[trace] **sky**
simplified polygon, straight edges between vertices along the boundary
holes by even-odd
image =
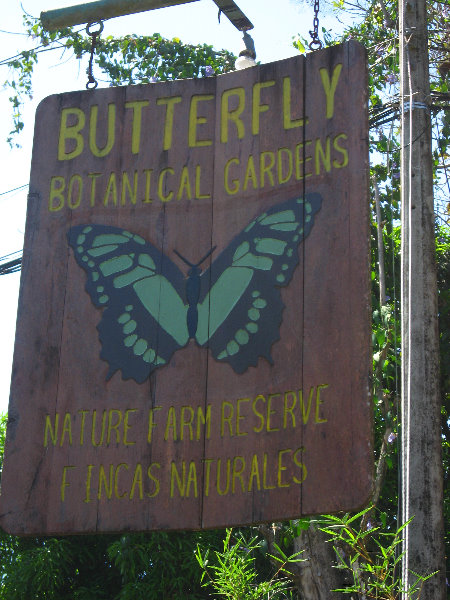
[[[10,96],[9,89],[0,87],[0,258],[22,249],[26,215],[27,187],[9,192],[28,183],[32,148],[35,110],[40,101],[51,94],[85,89],[88,55],[78,61],[56,50],[41,55],[33,77],[33,99],[27,102],[23,112],[25,128],[15,141],[21,148],[12,148],[5,142],[12,127]],[[241,48],[242,35],[223,15],[219,24],[217,7],[212,0],[200,0],[188,4],[150,11],[136,15],[116,18],[105,22],[103,36],[133,34],[150,35],[157,32],[167,38],[179,37],[185,43],[207,43],[218,49],[226,48],[237,55]],[[237,4],[255,26],[251,33],[254,40],[258,60],[265,63],[283,59],[298,54],[292,43],[294,37],[299,34],[307,39],[312,28],[313,13],[310,5],[299,0],[237,0]],[[20,273],[0,276],[0,304],[2,311],[0,334],[0,413],[7,410],[10,384]],[[0,29],[0,62],[22,50],[33,48],[33,41],[23,34],[22,11],[19,0],[10,0],[3,5]],[[82,3],[75,0],[23,0],[22,5],[26,12],[36,17],[43,11]],[[324,15],[319,15],[321,25],[336,31],[341,27],[329,11]],[[0,83],[9,79],[8,67],[0,64]],[[106,87],[107,83],[100,82],[98,87]],[[101,78],[99,71],[94,69],[94,74]]]

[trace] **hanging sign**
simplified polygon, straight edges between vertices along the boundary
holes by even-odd
[[[359,508],[369,497],[372,483],[368,245],[368,157],[365,54],[361,46],[352,43],[218,77],[68,93],[45,98],[37,111],[1,505],[1,526],[15,534],[53,534],[218,527],[298,517],[302,515]]]

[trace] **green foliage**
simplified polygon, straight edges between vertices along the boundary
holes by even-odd
[[[10,74],[14,74],[12,78],[8,78],[4,83],[4,87],[10,89],[12,95],[8,98],[12,106],[13,127],[6,141],[12,146],[13,137],[23,129],[24,125],[21,115],[21,108],[25,99],[32,98],[32,88],[31,79],[34,67],[37,62],[37,54],[35,50],[23,51],[20,53],[9,62]]]
[[[204,597],[200,584],[200,572],[194,552],[196,545],[218,548],[223,536],[223,532],[179,532],[175,533],[157,532],[153,534],[139,534],[122,536],[108,546],[108,556],[112,563],[120,573],[123,589],[117,598],[121,600],[134,600],[142,597],[146,600],[162,598],[200,598]]]
[[[450,227],[439,227],[437,231],[437,243],[436,247],[437,259],[439,329],[440,341],[440,376],[442,399],[441,414],[442,436],[442,444],[444,475],[444,516],[446,524],[450,524]],[[446,555],[450,558],[450,528],[448,525],[445,529]]]
[[[286,558],[282,550],[278,548],[279,556],[271,556],[277,565],[276,570],[269,579],[261,579],[256,569],[255,553],[261,546],[261,541],[256,537],[246,540],[242,531],[232,539],[233,530],[228,528],[223,544],[223,551],[214,551],[214,556],[210,559],[211,553],[209,548],[204,552],[198,545],[196,556],[202,571],[202,583],[204,587],[212,588],[217,596],[231,600],[269,600],[290,597],[291,582],[284,574],[288,563],[299,562],[298,553]]]
[[[1,479],[1,474],[3,466],[3,459],[5,443],[6,434],[7,416],[8,415],[4,414],[0,413],[0,481]]]
[[[158,532],[146,534],[74,536],[63,538],[17,538],[0,532],[0,548],[2,575],[0,582],[0,600],[171,600],[175,598],[182,600],[196,600],[208,597],[200,582],[201,572],[194,553],[197,545],[214,549],[220,547],[224,532],[180,532],[172,533]]]
[[[353,581],[351,585],[335,590],[336,592],[357,593],[366,598],[375,598],[379,600],[397,600],[402,593],[409,597],[420,598],[420,593],[424,582],[434,574],[422,575],[414,573],[416,580],[411,586],[405,589],[402,583],[400,568],[402,557],[400,549],[402,542],[402,532],[408,525],[410,521],[402,525],[393,533],[383,532],[381,528],[364,519],[372,511],[370,507],[353,516],[347,514],[340,516],[327,515],[321,518],[321,530],[330,536],[329,541],[333,544],[337,558],[337,568],[350,573]],[[355,523],[359,522],[361,518],[366,527],[356,527]]]
[[[179,38],[168,40],[156,33],[152,36],[128,36],[117,39],[110,37],[99,42],[97,64],[107,76],[112,85],[121,85],[137,83],[149,83],[158,80],[169,80],[205,77],[233,70],[235,58],[232,54],[224,50],[215,52],[212,47],[204,44],[195,46],[183,44]]]
[[[377,177],[378,185],[384,187],[382,203],[388,210],[398,209],[399,196],[400,132],[399,82],[400,76],[397,26],[398,14],[398,2],[394,0],[372,3],[355,3],[345,0],[334,3],[335,11],[353,19],[354,24],[347,28],[342,36],[330,40],[324,37],[328,46],[354,38],[367,48],[369,84],[369,109],[370,143],[372,168]],[[449,50],[448,25],[450,21],[450,9],[445,3],[435,0],[427,3],[432,123],[434,144],[433,148],[436,214],[443,223],[450,224],[450,204],[448,198],[450,173],[447,172],[449,161],[450,136],[449,101],[449,68],[448,54]]]

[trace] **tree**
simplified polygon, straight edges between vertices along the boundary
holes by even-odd
[[[368,52],[370,96],[371,191],[372,215],[373,393],[375,433],[376,483],[371,507],[357,515],[306,519],[245,530],[228,537],[228,547],[222,546],[227,539],[225,532],[102,536],[79,538],[23,540],[3,536],[1,543],[5,575],[0,584],[0,598],[55,598],[113,598],[168,597],[193,598],[208,597],[208,590],[200,585],[202,570],[194,558],[193,551],[198,545],[203,558],[208,548],[214,565],[219,566],[223,552],[231,547],[236,556],[245,557],[253,535],[258,536],[251,549],[256,582],[269,581],[283,560],[284,575],[292,581],[293,589],[281,588],[277,593],[310,600],[338,597],[338,593],[330,595],[330,589],[351,589],[354,597],[365,598],[376,592],[379,598],[395,598],[399,590],[397,529],[403,526],[398,521],[399,394],[400,390],[399,220],[398,51],[396,39],[397,4],[380,0],[377,4],[336,0],[333,4],[335,11],[352,15],[356,22],[338,40],[323,30],[326,46],[354,37],[364,44]],[[442,437],[446,490],[449,482],[450,336],[450,205],[447,194],[450,189],[447,173],[450,138],[450,122],[446,113],[450,97],[448,88],[449,10],[445,3],[429,2],[429,22],[432,104],[435,141],[434,152],[441,359],[442,411]],[[226,51],[217,52],[208,46],[184,46],[178,38],[170,41],[157,35],[103,40],[98,48],[96,62],[114,85],[208,75],[232,70],[234,57]],[[23,126],[20,113],[20,105],[31,92],[33,68],[38,59],[39,46],[35,51],[23,53],[11,62],[13,76],[10,81],[14,111],[14,125],[10,142]],[[51,35],[43,31],[39,23],[27,17],[26,28],[44,48],[65,47],[79,57],[90,51],[90,42],[80,34],[68,29]],[[301,52],[305,51],[306,41],[297,36],[295,44]],[[450,500],[447,492],[445,502],[446,520],[450,522]],[[34,579],[39,565],[45,565],[45,577]],[[60,578],[50,574],[56,564],[62,565]],[[289,562],[287,557],[298,552],[303,561]],[[159,572],[167,577],[159,584]],[[242,543],[239,533],[249,542]]]

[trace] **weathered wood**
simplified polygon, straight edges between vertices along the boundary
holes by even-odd
[[[371,482],[371,410],[368,397],[370,363],[367,204],[367,143],[364,56],[359,46],[352,44],[219,77],[64,94],[45,99],[37,114],[25,250],[0,511],[2,527],[16,534],[49,534],[214,527],[293,518],[306,514],[360,507],[369,495]],[[332,75],[337,64],[343,70],[333,90]],[[334,114],[327,119],[327,99],[334,102]],[[322,151],[317,168],[314,154],[319,143]],[[321,69],[326,68],[330,81],[321,79]]]
[[[321,241],[320,245],[304,244],[305,275],[304,288],[304,388],[309,389],[314,383],[323,385],[321,396],[323,400],[316,421],[325,421],[319,426],[304,426],[304,448],[315,448],[313,453],[308,452],[311,482],[303,487],[302,507],[305,513],[344,510],[360,506],[369,498],[372,484],[372,448],[361,436],[360,423],[371,411],[369,379],[371,348],[369,341],[370,328],[369,261],[368,247],[369,231],[367,189],[368,156],[366,150],[368,129],[365,114],[357,109],[366,103],[366,76],[362,47],[351,42],[334,48],[334,52],[314,51],[306,65],[305,89],[312,91],[306,94],[305,160],[306,170],[305,189],[320,192],[324,199],[321,217],[317,222],[317,234]],[[322,89],[314,84],[318,76],[329,91],[328,100]],[[352,136],[353,126],[361,132],[360,136]]]

